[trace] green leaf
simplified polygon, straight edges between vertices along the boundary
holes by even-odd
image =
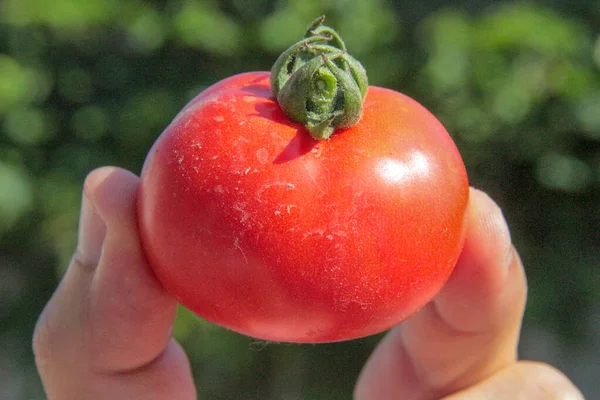
[[[23,168],[0,161],[0,233],[3,233],[14,226],[18,221],[20,217],[30,210],[33,202],[33,189],[31,180],[29,175]]]

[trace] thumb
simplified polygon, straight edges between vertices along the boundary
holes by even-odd
[[[392,330],[380,344],[364,368],[356,388],[356,397],[362,399],[372,398],[385,399],[399,398],[422,399],[437,398],[473,385],[487,378],[503,368],[515,363],[517,358],[517,346],[527,291],[524,269],[518,254],[512,245],[508,228],[499,207],[485,193],[472,189],[470,197],[467,218],[468,226],[465,244],[459,260],[449,280],[436,297],[418,313],[399,327]]]

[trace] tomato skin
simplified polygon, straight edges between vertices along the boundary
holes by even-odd
[[[365,100],[363,117],[357,125],[337,132],[327,141],[315,141],[301,125],[288,121],[270,93],[268,72],[251,72],[227,78],[202,92],[184,108],[153,145],[144,164],[138,198],[139,229],[146,256],[159,280],[179,301],[204,319],[249,336],[273,341],[318,343],[348,340],[382,332],[409,317],[429,301],[447,280],[463,247],[468,190],[467,173],[457,149],[441,123],[417,102],[397,92],[371,86]]]

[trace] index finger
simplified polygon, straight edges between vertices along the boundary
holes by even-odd
[[[361,374],[355,393],[357,399],[436,399],[482,381],[496,372],[516,361],[518,340],[526,296],[526,281],[522,264],[511,242],[508,228],[499,207],[483,192],[472,189],[467,214],[467,235],[461,256],[450,279],[436,298],[406,323],[390,332],[374,352]]]
[[[196,398],[188,361],[183,351],[171,336],[171,327],[176,314],[176,300],[158,282],[146,260],[140,244],[135,211],[138,176],[118,168],[104,167],[89,174],[84,186],[77,250],[59,286],[39,318],[34,334],[33,346],[37,366],[49,399],[117,399]]]

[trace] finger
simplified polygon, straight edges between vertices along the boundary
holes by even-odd
[[[87,340],[87,308],[90,287],[100,259],[107,230],[106,223],[98,213],[88,194],[93,190],[91,183],[97,174],[93,173],[86,180],[82,197],[79,223],[77,248],[71,262],[52,297],[44,309],[37,322],[34,333],[33,347],[38,367],[43,374],[51,373],[55,376],[59,371],[54,365],[65,360],[74,360],[73,364],[77,364],[77,359],[86,357],[84,345]],[[53,383],[57,379],[50,379]]]
[[[450,279],[436,298],[406,323],[392,330],[380,344],[367,363],[359,379],[356,390],[356,398],[361,399],[377,398],[382,400],[399,398],[422,399],[435,399],[478,382],[516,361],[516,351],[526,295],[526,283],[522,264],[511,243],[508,228],[500,210],[490,198],[482,192],[472,189],[467,214],[467,234],[461,256]]]
[[[112,371],[134,369],[156,357],[165,347],[171,337],[171,331],[176,309],[176,300],[163,289],[150,269],[140,246],[136,217],[136,198],[138,178],[128,171],[112,169],[102,169],[88,179],[85,188],[85,192],[93,202],[98,213],[106,222],[107,234],[98,266],[89,289],[88,320],[91,333],[90,341],[94,347],[105,349],[95,356],[96,368]]]
[[[62,281],[40,317],[34,335],[34,350],[38,367],[49,392],[58,392],[71,382],[97,375],[112,376],[122,372],[139,370],[162,358],[171,338],[171,328],[175,314],[176,301],[161,286],[152,273],[145,259],[138,238],[135,207],[138,178],[129,172],[115,168],[102,168],[91,173],[85,181],[77,249]]]
[[[162,400],[166,399],[173,400],[191,400],[197,398],[190,372],[187,356],[179,344],[172,338],[162,353],[150,363],[135,370],[116,374],[96,374],[83,379],[76,385],[70,384],[68,388],[63,387],[59,394],[48,399],[97,399],[101,400],[108,399],[118,400],[127,399]]]
[[[566,376],[554,368],[545,364],[529,362],[519,362],[499,372],[490,378],[473,387],[450,396],[444,398],[443,400],[478,400],[482,399],[497,400],[584,400],[583,395]]]

